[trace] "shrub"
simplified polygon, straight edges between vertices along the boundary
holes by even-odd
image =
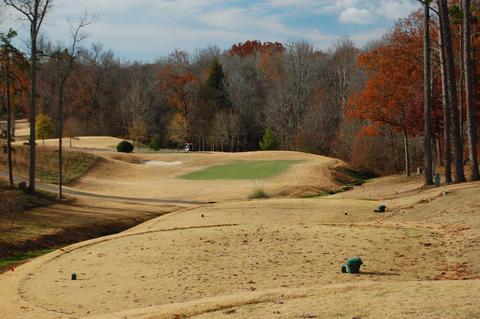
[[[133,152],[134,148],[133,144],[128,141],[121,141],[117,146],[117,151],[120,152],[125,153],[129,153]]]
[[[262,199],[269,198],[269,195],[261,188],[257,188],[256,190],[249,195],[248,199],[252,200],[255,199]]]
[[[263,151],[272,150],[276,149],[278,146],[278,142],[277,142],[275,137],[273,134],[272,130],[269,128],[267,128],[265,132],[262,140],[259,144],[260,147]]]
[[[42,139],[43,141],[48,138],[53,137],[54,127],[51,118],[46,115],[42,113],[40,113],[36,118],[36,138],[38,139]]]
[[[155,136],[154,135],[148,145],[149,149],[155,151],[156,151],[160,150],[160,143],[157,137]]]

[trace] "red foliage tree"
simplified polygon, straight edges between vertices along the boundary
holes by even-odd
[[[248,41],[241,43],[236,44],[231,47],[227,52],[227,56],[233,56],[237,55],[238,56],[245,57],[251,55],[255,53],[262,53],[271,51],[280,52],[284,52],[285,49],[282,43],[276,42],[263,42],[256,40],[248,40]]]
[[[402,133],[404,137],[405,155],[405,174],[410,175],[409,137],[423,131],[423,95],[422,34],[421,20],[418,19],[418,15],[413,15],[397,23],[392,32],[388,35],[386,44],[360,56],[358,64],[370,76],[363,91],[355,95],[350,101],[349,116],[366,121],[368,125],[360,132],[368,135],[378,134],[383,126]]]

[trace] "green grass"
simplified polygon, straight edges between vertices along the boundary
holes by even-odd
[[[242,180],[265,179],[277,176],[285,172],[291,166],[303,162],[298,160],[275,160],[271,161],[240,161],[229,164],[215,166],[181,176],[182,179],[193,180]]]
[[[0,259],[0,269],[2,268],[6,268],[10,266],[16,265],[24,261],[46,254],[55,250],[56,249],[43,249],[45,250],[40,250],[32,252],[21,253],[11,257],[5,258]]]

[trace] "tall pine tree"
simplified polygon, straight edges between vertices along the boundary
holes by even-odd
[[[232,105],[228,97],[228,93],[225,87],[225,75],[223,71],[223,68],[218,59],[216,57],[211,66],[209,71],[209,75],[206,83],[208,90],[213,100],[217,111],[223,109],[228,108]]]

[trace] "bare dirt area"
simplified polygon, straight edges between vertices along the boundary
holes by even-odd
[[[80,196],[72,203],[61,203],[35,210],[23,219],[23,232],[47,237],[60,229],[78,239],[78,226],[87,220],[92,230],[106,222],[110,225],[146,222],[116,235],[106,236],[72,245],[40,257],[0,276],[0,304],[7,318],[202,318],[475,318],[480,316],[476,302],[480,296],[480,254],[476,248],[480,243],[480,183],[473,183],[423,189],[420,175],[408,178],[394,176],[372,180],[350,191],[331,196],[300,198],[288,197],[341,186],[338,168],[345,164],[335,159],[292,152],[271,152],[236,154],[213,153],[123,154],[101,151],[92,151],[100,158],[88,172],[68,186],[67,190],[87,192],[93,196]],[[242,180],[185,180],[180,176],[216,165],[259,160],[294,160],[298,162],[280,175],[260,181]],[[339,267],[347,258],[357,255],[365,261],[360,275],[342,274]],[[278,198],[246,201],[247,194],[259,185]],[[387,212],[379,215],[372,211],[380,204],[387,205]],[[168,204],[169,200],[197,201],[197,204]],[[92,195],[119,197],[118,201],[97,198]],[[79,280],[71,281],[71,273],[76,273]],[[41,220],[49,220],[46,228]],[[147,203],[146,198],[159,200]],[[126,197],[136,198],[132,203]]]
[[[409,180],[405,192],[392,190],[396,186],[389,177],[368,183],[354,191],[334,196],[309,199],[276,199],[212,204],[189,208],[154,219],[120,234],[77,244],[41,257],[0,277],[3,287],[0,297],[8,318],[91,318],[391,318],[477,318],[480,314],[476,302],[480,296],[480,269],[477,264],[480,259],[478,252],[480,220],[479,211],[480,185],[476,183],[423,190],[419,178]],[[360,275],[341,274],[340,266],[348,256],[361,255],[365,264]],[[369,194],[376,194],[379,188],[392,195],[383,201],[369,198]],[[372,210],[380,203],[386,203],[389,212],[379,215]],[[76,272],[80,280],[70,281],[71,272]]]
[[[13,258],[12,263],[5,263],[4,267],[0,267],[0,272],[16,267],[15,256],[40,250],[55,248],[97,237],[117,233],[151,219],[182,208],[178,206],[163,204],[150,204],[119,202],[111,202],[89,198],[79,197],[70,199],[64,202],[55,202],[39,207],[18,212],[14,217],[10,214],[0,214],[0,258]],[[19,259],[19,263],[24,261]]]

